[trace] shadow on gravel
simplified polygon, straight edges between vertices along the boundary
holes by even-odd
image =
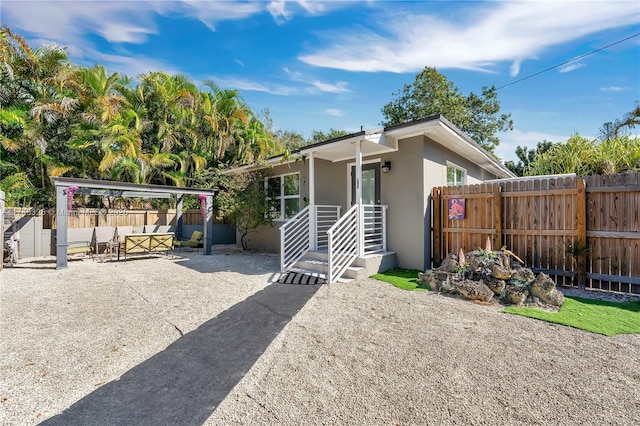
[[[62,413],[43,422],[44,425],[122,425],[126,424],[145,425],[200,425],[207,419],[232,389],[244,376],[273,340],[314,294],[319,289],[319,285],[283,285],[274,283],[205,323],[198,328],[180,338],[164,350],[125,373],[122,377],[103,386],[77,402]]]

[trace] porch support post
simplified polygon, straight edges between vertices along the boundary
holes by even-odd
[[[213,228],[212,224],[213,202],[213,198],[211,195],[207,195],[205,201],[206,213],[204,217],[203,232],[204,255],[211,255],[212,253]]]
[[[183,194],[179,193],[180,194],[176,194],[176,236],[178,240],[182,239],[183,235]]]
[[[68,244],[67,237],[68,222],[67,195],[66,193],[68,188],[64,187],[56,186],[56,248],[56,269],[65,269],[68,267],[67,260],[67,250]]]
[[[317,221],[315,203],[315,165],[314,152],[309,152],[309,169],[308,171],[309,175],[308,179],[309,183],[309,204],[310,212],[309,210],[310,220],[310,239],[309,244],[310,250],[317,250]]]
[[[356,194],[355,195],[355,199],[358,206],[357,215],[358,213],[358,230],[357,234],[358,242],[358,256],[361,257],[364,255],[364,222],[362,202],[362,161],[361,142],[359,139],[356,143],[356,153],[355,158],[356,162],[355,169],[356,174],[355,187]]]

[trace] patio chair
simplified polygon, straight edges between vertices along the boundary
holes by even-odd
[[[201,238],[202,240],[203,233],[199,231],[194,231],[191,236],[188,240],[174,241],[174,248],[176,247],[181,248],[185,247],[189,247],[193,250],[194,248],[197,251]]]
[[[108,243],[109,243],[115,240],[115,227],[111,226],[100,226],[96,227],[95,226],[93,243],[94,249],[94,253],[97,255],[105,252],[108,247]]]
[[[90,255],[93,261],[93,247],[92,242],[94,239],[94,228],[72,228],[67,231],[68,246],[67,247],[67,254],[71,255],[75,254]]]

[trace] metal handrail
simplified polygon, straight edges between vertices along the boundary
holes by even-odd
[[[333,283],[338,279],[357,257],[358,253],[359,229],[358,225],[359,221],[360,205],[355,203],[327,232],[328,238],[328,282]]]
[[[386,215],[388,207],[387,205],[368,204],[363,206],[364,236],[363,234],[364,254],[371,254],[375,253],[386,252],[387,248]]]
[[[316,244],[316,249],[322,249],[328,247],[328,239],[327,232],[340,218],[341,206],[331,205],[315,205],[315,222]]]
[[[299,212],[280,227],[281,245],[280,267],[281,272],[285,272],[293,266],[310,248],[310,235],[311,231],[310,216],[310,207],[308,205]]]

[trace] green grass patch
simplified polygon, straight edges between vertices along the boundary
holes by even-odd
[[[429,286],[418,282],[418,274],[422,271],[410,269],[401,269],[397,268],[381,273],[376,274],[371,277],[372,278],[389,283],[398,288],[411,291],[426,291],[430,290]]]
[[[573,297],[566,297],[565,302],[557,313],[545,311],[533,308],[517,307],[505,307],[504,312],[524,316],[580,329],[609,336],[620,334],[640,334],[640,301],[621,303],[611,302]]]

